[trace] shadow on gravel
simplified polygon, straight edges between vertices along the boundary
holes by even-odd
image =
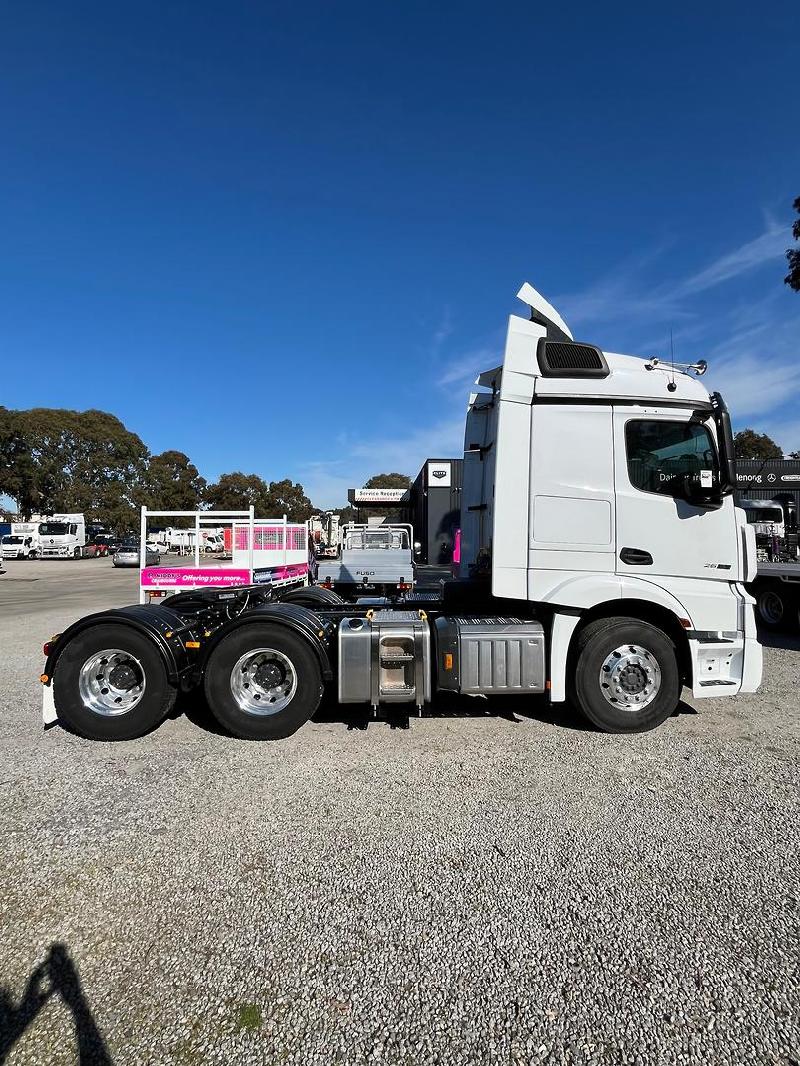
[[[581,732],[597,732],[596,728],[575,708],[568,703],[555,705],[550,704],[545,696],[532,696],[523,700],[516,696],[488,698],[440,694],[435,705],[426,707],[424,714],[425,719],[446,719],[459,720],[489,718],[503,720],[511,726],[519,725],[524,720],[536,721],[564,729]],[[369,706],[338,704],[334,689],[330,688],[326,693],[319,708],[310,720],[319,724],[342,724],[349,731],[365,732],[376,719]],[[201,690],[179,695],[170,717],[175,718],[184,716],[196,727],[220,737],[232,737],[216,720],[209,709]],[[415,711],[402,708],[384,707],[378,719],[388,723],[391,729],[408,729],[417,715]],[[696,715],[697,711],[682,700],[673,716]]]
[[[174,719],[184,716],[194,725],[206,732],[223,737],[231,737],[230,733],[218,722],[211,712],[206,701],[202,688],[198,688],[186,693],[179,693],[169,718]]]
[[[441,692],[435,705],[426,707],[424,714],[425,719],[468,719],[491,718],[503,720],[513,727],[526,719],[577,732],[597,732],[596,728],[570,703],[551,705],[545,696],[530,696],[524,699],[517,696],[485,698],[454,695],[445,697]],[[338,705],[333,694],[328,693],[311,721],[329,724],[342,723],[350,730],[365,730],[375,718],[370,709],[359,706]],[[407,728],[416,716],[415,712],[389,710],[382,712],[380,718],[389,722],[391,728]],[[697,711],[682,700],[673,716],[696,715]]]
[[[761,644],[765,647],[787,650],[800,650],[800,634],[796,633],[775,631],[759,628],[758,634],[758,638]]]
[[[65,946],[60,943],[53,943],[44,962],[35,968],[30,976],[22,999],[15,1005],[11,994],[7,988],[0,986],[0,1066],[7,1061],[12,1049],[52,998],[58,994],[73,1015],[76,1043],[76,1061],[79,1066],[113,1066],[113,1062],[84,995],[78,972]]]

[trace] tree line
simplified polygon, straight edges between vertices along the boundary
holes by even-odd
[[[59,409],[10,410],[0,406],[0,493],[15,501],[19,514],[66,512],[82,513],[118,533],[136,527],[139,507],[143,504],[154,510],[241,510],[253,506],[258,517],[286,516],[293,521],[304,521],[317,511],[301,484],[287,479],[268,482],[258,475],[236,471],[222,474],[217,481],[209,484],[186,454],[175,449],[152,455],[142,440],[113,415],[96,409],[83,412]],[[747,428],[735,434],[736,458],[762,460],[783,457],[782,448],[768,436]],[[395,472],[374,475],[365,487],[404,487],[410,484],[409,476]],[[344,521],[363,519],[373,511],[345,506],[337,509]],[[800,458],[797,450],[789,457]]]
[[[0,406],[0,494],[15,500],[19,514],[66,512],[82,513],[118,533],[136,527],[140,505],[159,510],[195,510],[199,509],[238,510],[254,506],[257,517],[287,516],[294,521],[305,521],[315,510],[302,485],[287,479],[268,482],[257,475],[237,471],[222,475],[210,485],[185,453],[173,449],[152,455],[142,440],[113,415],[96,409],[83,412],[60,409],[11,410]]]

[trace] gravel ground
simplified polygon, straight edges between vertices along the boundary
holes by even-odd
[[[22,565],[0,578],[0,727],[3,739],[0,887],[0,1064],[318,1064],[737,1063],[793,1064],[800,1059],[798,975],[798,640],[789,638],[765,649],[766,680],[759,695],[690,705],[652,734],[614,738],[589,731],[570,711],[554,715],[544,702],[526,705],[469,701],[403,729],[379,721],[362,730],[333,706],[285,743],[258,746],[217,735],[193,707],[138,742],[104,746],[39,726],[41,641],[83,611],[134,600],[135,573],[114,573],[105,561]]]

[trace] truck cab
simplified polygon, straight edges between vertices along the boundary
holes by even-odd
[[[84,514],[54,514],[49,516],[42,516],[39,525],[40,555],[43,559],[53,558],[70,559],[77,559],[83,556],[86,543],[86,532]]]
[[[38,547],[34,535],[30,534],[11,533],[2,537],[2,559],[19,559],[36,558]]]
[[[503,365],[481,374],[469,402],[465,448],[460,576],[466,579],[489,576],[494,597],[536,604],[553,613],[553,648],[567,647],[577,627],[610,614],[659,623],[672,633],[686,657],[694,697],[753,690],[761,677],[761,651],[756,639],[752,599],[742,586],[756,574],[755,541],[743,511],[734,505],[735,470],[730,419],[720,394],[710,395],[700,380],[706,364],[688,367],[605,352],[593,345],[576,343],[562,318],[530,285],[524,285],[517,296],[531,308],[529,318],[510,316]],[[564,698],[567,663],[553,669],[551,698]]]

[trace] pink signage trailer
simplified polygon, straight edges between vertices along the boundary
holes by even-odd
[[[154,511],[142,506],[140,532],[140,604],[157,601],[176,592],[202,588],[223,588],[259,585],[278,587],[307,585],[309,577],[308,523],[289,523],[285,515],[279,519],[255,519],[253,508],[241,511]],[[147,542],[148,528],[152,519],[188,519],[192,520],[194,533],[193,542],[194,550],[192,563],[184,563],[186,556],[172,565],[147,566]],[[222,528],[226,550],[223,560],[209,562],[206,555],[201,559],[202,532],[207,527]]]

